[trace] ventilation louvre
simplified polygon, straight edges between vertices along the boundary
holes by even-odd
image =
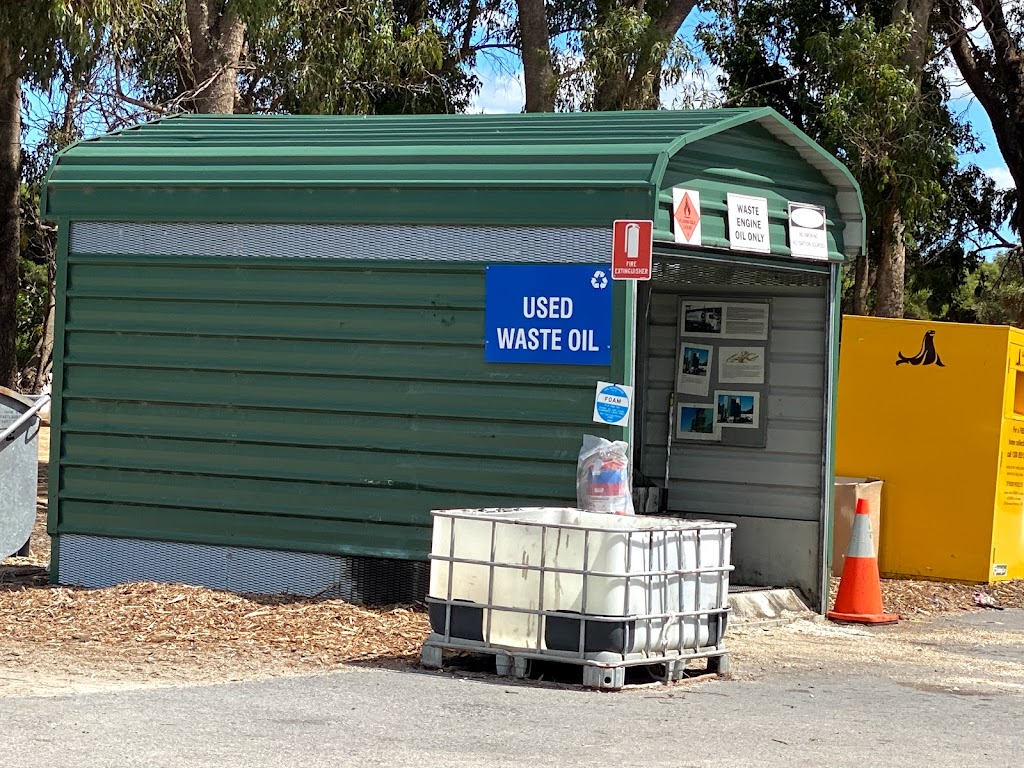
[[[148,581],[186,584],[240,593],[283,594],[311,597],[337,598],[372,605],[420,602],[425,599],[429,568],[428,562],[364,557],[339,556],[235,547],[66,534],[59,537],[58,571],[60,583],[91,588],[103,588],[129,582]]]

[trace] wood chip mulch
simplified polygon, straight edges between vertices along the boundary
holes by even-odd
[[[900,579],[882,579],[883,602],[886,610],[904,617],[937,615],[977,610],[993,610],[979,605],[974,596],[977,592],[991,597],[996,605],[1003,608],[1024,608],[1024,580],[1016,580],[990,585],[976,585]],[[830,604],[834,602],[840,580],[832,577],[830,587]]]
[[[413,606],[368,609],[336,599],[315,599],[280,596],[241,595],[188,586],[147,583],[126,584],[106,589],[82,589],[47,585],[45,570],[31,566],[4,566],[0,572],[0,635],[35,644],[58,645],[81,643],[114,651],[129,648],[175,652],[234,651],[273,657],[288,656],[326,665],[373,660],[411,660],[417,657],[429,627],[425,613]]]

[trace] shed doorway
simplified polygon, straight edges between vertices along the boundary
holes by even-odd
[[[733,581],[737,586],[797,588],[812,609],[820,609],[827,594],[823,558],[827,547],[827,514],[831,501],[831,387],[833,269],[826,265],[726,261],[679,254],[656,259],[652,281],[638,285],[636,382],[639,402],[634,437],[640,479],[661,489],[662,514],[736,522],[733,539]],[[729,307],[741,320],[727,320]]]

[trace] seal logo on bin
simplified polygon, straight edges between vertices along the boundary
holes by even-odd
[[[945,367],[936,350],[934,338],[936,333],[934,330],[929,330],[924,335],[920,351],[915,355],[911,357],[907,357],[900,352],[897,353],[898,358],[895,363],[897,366],[903,364],[910,364],[914,366],[925,365],[935,365],[939,367]]]

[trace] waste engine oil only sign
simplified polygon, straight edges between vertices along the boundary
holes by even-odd
[[[486,269],[485,327],[486,333],[485,360],[489,362],[576,365],[609,365],[611,361],[612,291],[610,267],[598,265],[493,265]]]

